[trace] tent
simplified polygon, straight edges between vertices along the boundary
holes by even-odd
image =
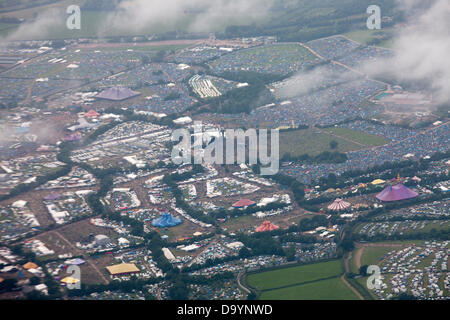
[[[400,183],[394,186],[388,186],[380,193],[376,196],[377,199],[384,202],[389,202],[410,199],[414,198],[418,196],[418,195],[419,194],[404,186],[404,185]]]
[[[164,227],[162,228],[168,227],[172,227],[182,223],[181,219],[176,217],[173,217],[170,213],[166,212],[164,212],[160,217],[152,221],[152,225],[155,227]]]
[[[381,179],[376,179],[372,181],[371,184],[373,185],[377,185],[385,183],[387,181],[385,181]]]
[[[350,203],[343,200],[339,198],[337,198],[333,203],[328,206],[329,211],[330,210],[337,211],[344,210],[350,207],[351,204]]]
[[[140,93],[124,87],[113,87],[105,90],[96,95],[95,97],[99,99],[104,99],[114,101],[120,101],[124,100],[140,95]]]
[[[255,229],[255,232],[260,232],[271,231],[279,229],[279,226],[273,224],[269,221],[264,221],[260,226]]]
[[[49,200],[52,201],[57,199],[61,197],[60,196],[58,193],[53,192],[51,193],[43,199],[45,200]]]
[[[84,117],[97,117],[101,115],[93,110],[91,110],[85,114]]]
[[[67,284],[75,284],[79,282],[80,282],[80,280],[72,277],[67,277],[63,279],[62,278],[61,282]]]
[[[27,270],[32,269],[37,269],[38,267],[39,266],[32,262],[27,262],[27,263],[23,265],[23,268]]]
[[[232,207],[237,208],[242,208],[255,205],[256,204],[255,202],[248,199],[241,199],[233,204]]]
[[[121,264],[110,266],[106,267],[106,268],[111,275],[121,275],[134,273],[138,273],[141,271],[134,265],[136,264],[128,263],[121,263]]]

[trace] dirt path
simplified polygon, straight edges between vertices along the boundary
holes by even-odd
[[[358,270],[361,266],[361,257],[363,253],[365,248],[374,247],[396,247],[401,248],[407,246],[407,244],[403,244],[393,243],[392,244],[386,243],[381,243],[379,244],[375,243],[371,243],[369,244],[359,244],[357,245],[357,249],[355,252],[355,263]]]
[[[90,267],[96,271],[105,284],[108,284],[109,282],[103,274],[98,268],[95,264],[93,264],[91,260],[85,257],[83,253],[80,250],[73,246],[73,244],[68,240],[60,233],[59,232],[54,230],[52,233],[55,234],[67,244],[68,244],[69,247],[73,248],[73,251],[80,255],[82,255],[86,260]]]
[[[344,256],[343,260],[344,259],[345,272],[340,278],[347,287],[352,290],[353,294],[354,292],[356,296],[357,295],[360,300],[364,300],[363,296],[351,285],[347,281],[345,278],[345,276],[348,272],[349,274],[349,268],[348,261],[351,260],[352,254],[352,252],[350,252],[346,259]]]

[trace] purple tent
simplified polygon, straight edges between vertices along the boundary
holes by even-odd
[[[60,196],[60,195],[54,192],[52,192],[52,193],[45,197],[44,200],[52,200],[50,201],[58,199]]]
[[[406,187],[402,184],[401,183],[394,186],[388,186],[380,193],[376,196],[377,199],[384,202],[389,202],[410,199],[414,198],[418,196],[418,193],[415,192]]]
[[[109,100],[116,101],[120,101],[140,95],[140,93],[124,87],[113,87],[105,90],[101,92],[95,96],[96,98]]]

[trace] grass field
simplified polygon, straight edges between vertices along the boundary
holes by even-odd
[[[378,265],[381,259],[389,252],[394,250],[398,250],[401,248],[397,247],[393,246],[394,247],[369,247],[364,249],[360,259],[361,263],[361,265]]]
[[[392,29],[387,28],[382,30],[361,30],[353,31],[343,34],[343,35],[348,37],[350,39],[360,43],[364,45],[367,45],[370,41],[379,37],[385,36],[388,31],[389,33]],[[383,40],[378,44],[376,45],[380,47],[391,48],[393,43],[392,40]]]
[[[338,276],[342,273],[342,265],[340,260],[334,260],[326,262],[292,267],[252,274],[247,277],[247,283],[254,288],[264,291],[265,290],[279,288],[312,281]]]
[[[291,287],[263,292],[260,297],[261,300],[358,300],[358,298],[342,281],[339,277],[315,282]]]
[[[383,145],[389,141],[381,137],[345,128],[329,128],[327,129],[312,129],[283,132],[280,133],[280,155],[282,156],[287,153],[297,156],[304,154],[308,154],[311,156],[315,156],[325,151],[337,151],[342,153],[361,149],[373,146]],[[330,149],[330,142],[334,140],[339,143],[336,149]]]
[[[340,137],[354,141],[367,146],[376,146],[383,145],[389,143],[389,141],[383,137],[378,136],[359,131],[352,130],[347,128],[329,128],[325,130],[334,134]]]

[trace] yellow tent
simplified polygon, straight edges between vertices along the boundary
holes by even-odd
[[[23,265],[23,268],[27,270],[32,269],[37,269],[38,267],[39,266],[32,262],[27,262],[27,263]]]
[[[381,179],[377,179],[371,182],[372,185],[377,185],[385,183],[387,181],[385,181]]]
[[[106,268],[111,275],[119,275],[123,274],[136,273],[141,271],[133,264],[131,263],[123,263],[121,264],[115,265],[107,267]]]
[[[330,188],[328,189],[324,192],[329,193],[335,192],[337,191],[333,188]]]
[[[79,282],[80,282],[80,280],[72,277],[67,277],[63,279],[62,278],[61,282],[67,284],[75,284]]]
[[[2,278],[0,278],[0,283],[4,281],[4,279]]]

